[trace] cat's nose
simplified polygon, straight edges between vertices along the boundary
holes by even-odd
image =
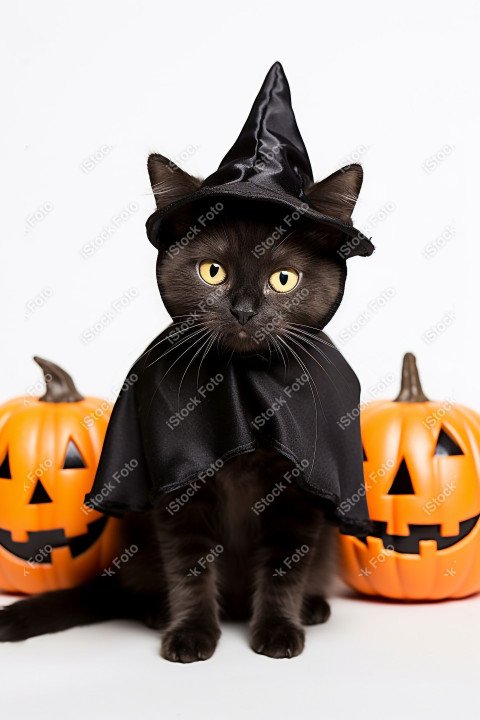
[[[242,326],[246,324],[249,320],[258,313],[250,308],[246,309],[237,307],[231,307],[230,311]]]

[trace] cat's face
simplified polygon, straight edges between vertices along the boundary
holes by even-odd
[[[210,335],[227,348],[239,352],[248,352],[278,348],[285,342],[295,347],[295,338],[324,325],[338,305],[343,293],[346,274],[345,262],[333,252],[320,251],[323,240],[302,224],[285,222],[285,210],[272,213],[270,208],[250,203],[241,205],[217,203],[218,211],[210,214],[204,225],[197,218],[206,218],[207,211],[199,209],[194,219],[191,214],[167,230],[157,267],[158,284],[165,304],[173,319],[192,337],[195,331],[198,345]],[[189,239],[189,230],[193,226],[198,230]]]
[[[346,275],[346,261],[335,250],[341,240],[332,228],[313,226],[281,209],[259,202],[221,199],[209,207],[187,202],[178,213],[162,224],[158,244],[157,279],[164,303],[176,325],[181,327],[181,337],[187,334],[201,348],[211,340],[237,352],[248,352],[278,348],[287,342],[292,346],[299,342],[308,342],[307,334],[323,327],[335,312],[343,294]],[[311,205],[321,212],[349,224],[362,183],[363,174],[360,165],[350,165],[306,189],[305,195]],[[202,182],[184,172],[162,155],[150,155],[148,163],[149,174],[158,209],[195,192]]]

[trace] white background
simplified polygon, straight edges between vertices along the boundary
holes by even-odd
[[[153,206],[146,169],[147,154],[155,150],[175,159],[189,172],[204,176],[213,171],[236,137],[268,68],[278,58],[283,64],[292,88],[294,109],[318,179],[359,158],[366,178],[354,220],[378,247],[372,258],[350,260],[346,298],[328,330],[360,377],[366,398],[395,395],[403,351],[416,352],[428,396],[452,399],[480,410],[478,318],[479,284],[478,198],[480,149],[479,6],[475,1],[331,2],[221,2],[31,1],[6,5],[1,24],[2,110],[0,118],[2,206],[0,306],[2,310],[2,363],[0,399],[41,390],[40,372],[30,359],[34,353],[56,361],[73,374],[81,391],[113,399],[131,363],[168,321],[155,284],[155,252],[146,239],[144,223]],[[295,661],[276,662],[254,656],[246,647],[243,632],[229,629],[213,661],[187,668],[169,666],[157,657],[157,641],[152,634],[132,626],[78,630],[0,650],[1,704],[14,698],[18,718],[35,706],[37,718],[71,715],[98,717],[293,717],[333,719],[384,715],[397,718],[457,716],[474,702],[473,673],[479,677],[479,601],[407,607],[342,599],[333,603],[337,614],[327,627],[309,630],[306,654]],[[107,228],[108,239],[86,260],[81,251]],[[88,343],[83,335],[108,312],[111,319]],[[96,154],[103,157],[88,173],[84,162]],[[111,305],[128,294],[132,299],[115,313]],[[129,206],[129,218],[118,219]]]

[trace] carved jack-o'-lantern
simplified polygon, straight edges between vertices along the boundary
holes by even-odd
[[[434,599],[464,597],[480,590],[480,417],[468,408],[450,403],[429,401],[422,392],[414,356],[408,352],[404,358],[401,392],[395,401],[376,401],[366,406],[361,414],[365,483],[370,516],[376,527],[374,535],[362,539],[344,535],[340,536],[343,576],[347,583],[363,593],[401,599]]]
[[[96,398],[84,398],[78,393],[70,376],[55,364],[35,357],[45,376],[47,391],[41,398],[27,397],[16,398],[0,407],[0,590],[30,593],[69,587],[87,580],[108,564],[116,548],[117,521],[83,506],[84,496],[92,486],[110,413],[108,404]]]

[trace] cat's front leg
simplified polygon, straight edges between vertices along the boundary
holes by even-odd
[[[290,658],[298,655],[303,651],[305,638],[302,622],[304,591],[318,532],[318,525],[322,520],[321,513],[309,504],[308,498],[296,487],[291,487],[264,512],[262,519],[263,545],[258,551],[251,628],[251,647],[255,652],[275,658]]]
[[[222,549],[211,537],[202,520],[204,516],[200,508],[197,517],[191,500],[192,505],[183,521],[172,523],[162,532],[161,544],[168,586],[170,621],[162,637],[161,655],[166,659],[175,662],[187,663],[207,659],[212,656],[220,636],[215,559]]]

